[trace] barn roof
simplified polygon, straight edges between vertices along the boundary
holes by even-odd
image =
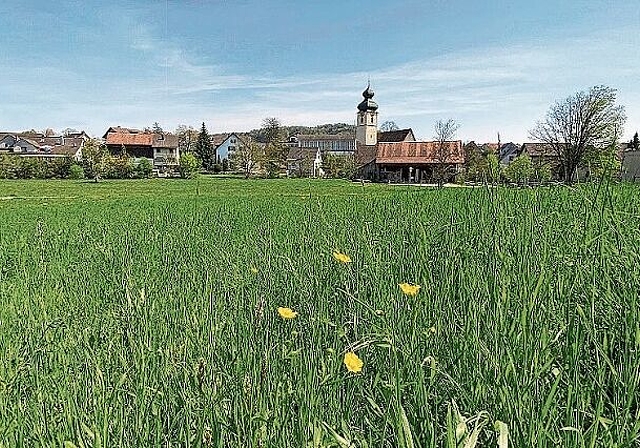
[[[376,163],[381,164],[422,164],[445,163],[457,164],[464,163],[464,153],[461,141],[452,141],[444,142],[442,156],[439,155],[440,142],[433,141],[431,142],[414,142],[378,143],[376,155]]]

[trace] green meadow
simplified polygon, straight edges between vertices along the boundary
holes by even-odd
[[[628,447],[640,444],[640,187],[630,185],[528,188],[427,188],[361,184],[337,181],[206,179],[195,180],[75,181],[0,181],[0,447],[502,447]],[[343,361],[352,352],[363,362],[361,372],[351,372]],[[420,284],[417,295],[404,295],[400,283]],[[277,307],[292,308],[295,318],[282,319]],[[340,262],[332,253],[346,254],[352,262]]]

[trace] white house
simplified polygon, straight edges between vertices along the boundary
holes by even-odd
[[[217,162],[221,164],[224,159],[229,159],[231,154],[237,149],[241,143],[241,141],[237,134],[233,133],[228,134],[219,134],[212,136],[212,141],[214,145],[216,145],[215,149],[217,156]]]

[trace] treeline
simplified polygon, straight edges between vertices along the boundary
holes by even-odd
[[[4,154],[0,156],[0,179],[59,179],[80,178],[84,177],[82,167],[70,157],[46,159],[35,157],[24,157]]]
[[[96,159],[87,159],[79,162],[70,157],[49,158],[9,155],[0,155],[0,179],[74,179],[93,178],[120,179],[147,178],[151,176],[153,169],[151,162],[145,158],[137,161],[130,157],[124,156],[113,156],[106,154],[96,163]]]
[[[343,123],[331,123],[311,127],[307,126],[281,126],[282,134],[284,138],[287,138],[302,134],[303,135],[340,135],[355,134],[356,126]],[[245,135],[249,136],[255,141],[259,143],[267,143],[270,136],[264,126],[262,128],[249,131]]]
[[[557,163],[534,162],[526,153],[517,157],[505,166],[501,165],[497,157],[494,153],[480,155],[476,154],[467,155],[466,165],[463,171],[456,174],[455,179],[457,183],[474,182],[485,182],[496,183],[503,182],[515,184],[544,183],[560,178],[561,168]],[[614,179],[622,178],[622,165],[613,149],[603,150],[589,149],[586,154],[582,163],[577,167],[576,176],[584,180],[596,180],[605,178]]]

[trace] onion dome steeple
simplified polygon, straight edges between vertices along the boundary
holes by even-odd
[[[374,92],[371,87],[369,82],[367,87],[362,93],[364,100],[357,106],[358,110],[363,112],[368,111],[375,111],[379,108],[376,102],[372,100],[373,96],[374,96]]]

